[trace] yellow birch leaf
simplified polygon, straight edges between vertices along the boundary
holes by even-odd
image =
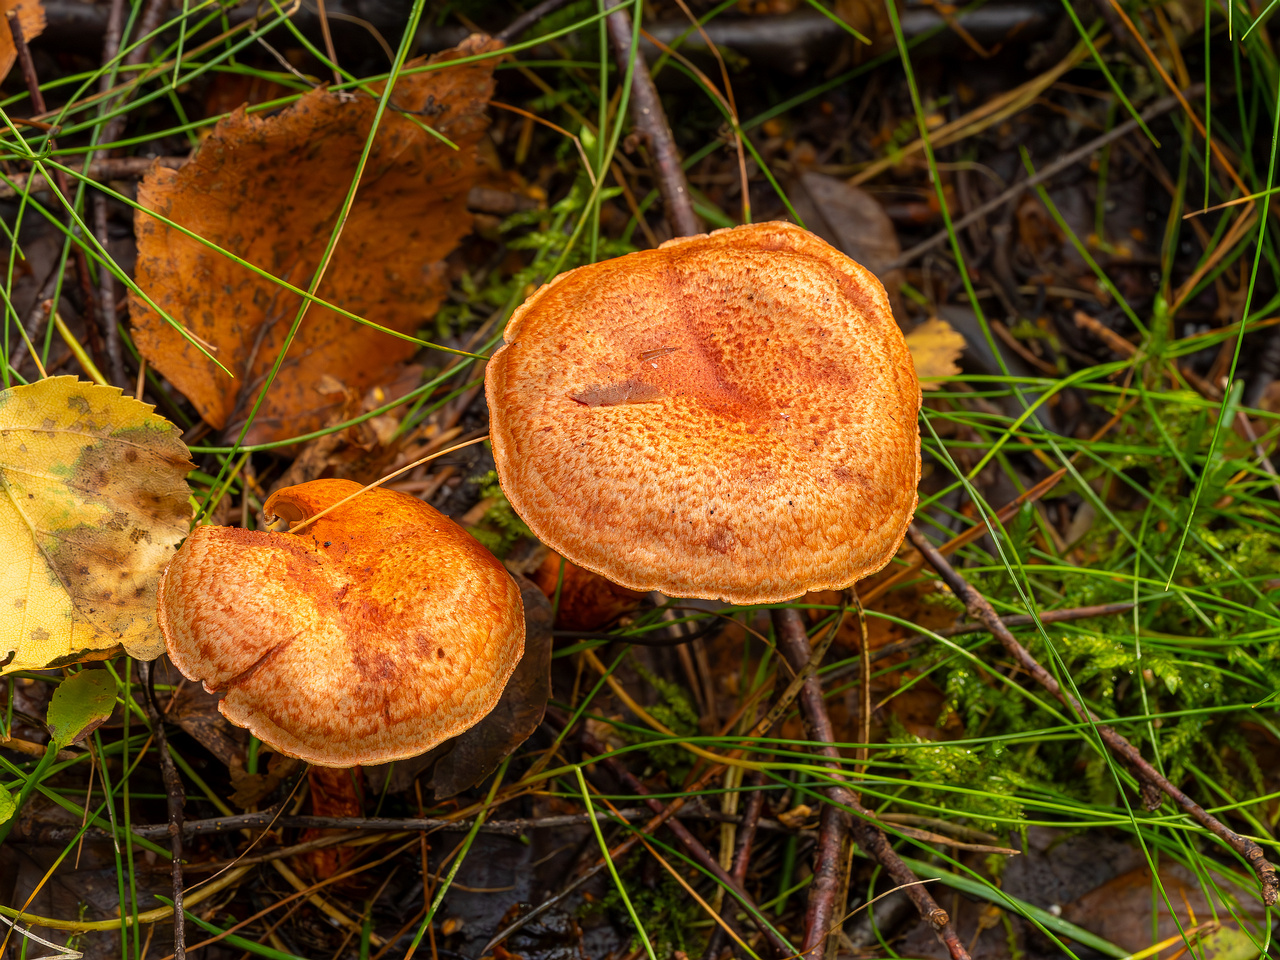
[[[964,337],[942,318],[933,317],[920,324],[908,333],[905,338],[918,376],[921,381],[958,375],[961,371],[957,363],[965,347]],[[922,389],[938,389],[942,384],[922,382]]]
[[[157,580],[180,540],[187,535],[191,512],[186,474],[193,467],[175,426],[153,412],[153,407],[121,395],[120,389],[82,382],[73,377],[55,377],[0,392],[0,675],[108,657],[122,649],[138,659],[153,659],[165,650],[155,622]]]

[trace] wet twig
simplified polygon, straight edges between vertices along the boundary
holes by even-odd
[[[653,170],[669,224],[675,237],[696,235],[703,232],[703,226],[693,207],[687,181],[670,126],[642,53],[632,49],[632,23],[627,11],[610,2],[613,12],[606,17],[607,29],[616,54],[620,75],[625,75],[629,64],[634,64],[630,98],[631,116],[636,129],[648,142]]]
[[[763,790],[759,789],[764,784],[764,774],[754,770],[746,779],[745,786],[753,788],[748,795],[746,806],[742,815],[730,875],[739,885],[745,885],[755,836],[760,826],[765,796]],[[712,931],[703,960],[715,960],[724,946],[727,938],[724,929],[718,926]]]
[[[1018,665],[1061,702],[1075,716],[1091,724],[1104,744],[1133,770],[1143,789],[1144,800],[1150,800],[1153,790],[1168,797],[1184,812],[1248,862],[1258,877],[1264,902],[1269,906],[1275,904],[1280,893],[1280,878],[1258,844],[1233,832],[1166,778],[1141,756],[1140,751],[1115,729],[1104,723],[1069,692],[1021,645],[997,615],[990,603],[959,574],[914,523],[908,530],[908,537],[957,597],[963,601],[970,615],[983,622]]]
[[[505,44],[515,42],[528,29],[550,14],[567,5],[571,0],[543,0],[539,4],[520,15],[505,28],[493,36]]]
[[[929,923],[954,960],[969,960],[968,952],[960,941],[948,916],[888,842],[883,830],[874,824],[874,814],[864,808],[847,786],[834,782],[824,790],[830,803],[824,809],[806,917],[803,957],[820,960],[826,935],[841,920],[835,899],[839,889],[841,845],[837,842],[841,829],[849,830],[863,852],[885,869],[895,883],[904,886],[922,918]],[[798,700],[817,755],[825,758],[836,779],[841,761],[819,680],[811,677],[803,684]],[[795,671],[803,668],[810,658],[810,641],[801,615],[793,607],[773,611],[778,650]],[[851,822],[846,810],[857,815]]]
[[[188,157],[135,157],[107,158],[94,160],[82,175],[96,181],[140,179],[154,164],[176,169],[187,163]],[[9,178],[12,184],[0,182],[0,199],[12,199],[26,192],[34,193],[48,190],[49,186],[45,177],[41,175],[15,174]]]

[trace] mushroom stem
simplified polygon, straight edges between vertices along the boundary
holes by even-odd
[[[1104,723],[1061,685],[1016,639],[988,601],[957,572],[914,523],[908,528],[908,537],[957,597],[963,601],[969,614],[983,623],[1020,667],[1033,677],[1075,716],[1090,724],[1098,736],[1115,755],[1131,767],[1139,783],[1142,799],[1153,810],[1161,806],[1160,793],[1168,796],[1179,808],[1248,862],[1260,881],[1264,903],[1270,907],[1277,902],[1280,886],[1275,867],[1266,859],[1264,851],[1257,843],[1232,831],[1166,778],[1141,756],[1140,751],[1109,724]]]
[[[671,129],[644,57],[638,48],[632,49],[632,23],[627,11],[617,8],[616,0],[611,0],[607,5],[613,9],[606,19],[608,32],[615,49],[620,74],[625,76],[629,64],[633,64],[633,75],[630,98],[632,117],[636,128],[646,139],[652,152],[651,158],[668,222],[675,237],[699,235],[704,229],[693,207],[687,181]]]
[[[843,905],[836,902],[840,893],[843,840],[850,833],[867,856],[882,866],[895,883],[903,887],[920,914],[947,948],[953,960],[969,960],[969,954],[960,941],[945,910],[940,907],[889,843],[882,829],[875,824],[875,815],[863,806],[850,788],[835,782],[824,790],[830,804],[823,809],[806,916],[802,956],[807,960],[822,960],[824,942],[829,933],[840,925]],[[814,752],[825,759],[833,780],[839,780],[840,758],[819,679],[811,675],[802,686],[798,700],[810,738],[816,742]],[[804,621],[794,607],[773,610],[778,649],[794,671],[806,668],[813,654]],[[851,811],[857,818],[852,820],[846,811]]]

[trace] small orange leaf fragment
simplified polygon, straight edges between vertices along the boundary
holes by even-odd
[[[412,496],[378,488],[363,493],[292,535],[204,525],[189,537],[161,578],[158,617],[171,659],[186,678],[202,681],[208,691],[226,690],[219,711],[280,752],[324,767],[379,763],[415,756],[468,729],[493,709],[524,650],[524,619],[519,589],[500,562],[450,519]],[[361,489],[346,480],[319,480],[275,492],[263,507],[266,515],[285,517],[294,526]]]

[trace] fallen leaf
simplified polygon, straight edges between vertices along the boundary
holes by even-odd
[[[116,704],[117,685],[113,676],[105,670],[82,670],[57,685],[49,704],[47,719],[52,745],[58,749],[67,747],[86,736],[112,715]]]
[[[16,802],[6,788],[0,785],[0,824],[5,823],[12,818],[16,811]]]
[[[110,657],[122,647],[132,656],[150,661],[164,651],[163,639],[155,628],[156,585],[159,575],[188,529],[190,491],[184,477],[192,467],[176,428],[147,405],[121,395],[121,390],[78,381],[73,377],[56,377],[0,391],[0,612],[0,655],[8,655],[0,674]]]
[[[245,731],[230,724],[218,711],[218,697],[205,691],[200,684],[179,683],[164,710],[166,719],[172,722],[199,743],[227,768],[238,765],[243,771],[248,737]]]
[[[1166,896],[1152,897],[1153,885],[1151,870],[1144,865],[1117,876],[1062,906],[1062,917],[1134,953],[1166,940],[1177,943],[1168,956],[1182,948],[1181,934],[1216,916],[1227,915],[1225,904],[1233,901],[1239,906],[1230,913],[1258,922],[1266,913],[1255,896],[1229,883],[1209,898],[1196,875],[1180,864],[1162,863],[1159,868],[1159,879]],[[1205,937],[1194,952],[1194,956],[1214,960],[1249,960],[1258,953],[1236,928],[1222,927],[1214,938],[1211,930],[1201,930]]]
[[[494,59],[401,77],[375,137],[364,177],[317,295],[364,319],[410,335],[433,316],[448,287],[444,259],[472,227],[466,196],[479,171],[476,146],[488,124],[486,102],[492,94]],[[140,203],[275,276],[305,289],[318,266],[345,198],[372,123],[377,102],[367,93],[334,93],[317,88],[274,117],[250,116],[241,109],[219,123],[187,165],[178,170],[154,166],[138,189]],[[141,353],[193,403],[203,418],[216,428],[239,431],[285,343],[302,298],[139,210],[137,282],[154,302],[203,342],[236,379],[135,295],[130,297],[135,339]],[[361,394],[416,351],[418,346],[312,304],[255,421],[247,442],[255,443],[299,435],[323,426],[330,411],[346,398],[322,391],[330,377]],[[495,42],[478,35],[429,61],[436,63],[495,49]],[[423,128],[425,122],[458,146],[456,151]]]
[[[789,829],[796,830],[803,828],[813,817],[813,810],[807,805],[801,804],[778,814],[777,818],[779,822]]]
[[[1208,932],[1199,938],[1196,944],[1205,960],[1252,960],[1259,956],[1260,951],[1256,943],[1241,929],[1231,926],[1225,926]]]
[[[906,334],[906,342],[923,389],[939,389],[943,384],[928,381],[957,375],[961,372],[957,362],[965,348],[965,338],[946,321],[937,317],[931,317]]]
[[[16,13],[25,41],[29,42],[42,33],[46,25],[45,11],[39,0],[0,0],[0,79],[4,78],[12,68],[17,58],[16,48],[8,19],[9,13]]]

